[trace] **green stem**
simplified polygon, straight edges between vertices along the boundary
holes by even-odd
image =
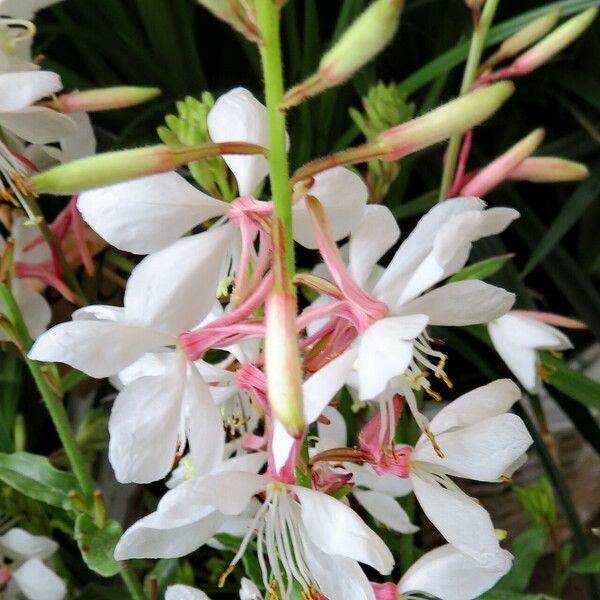
[[[130,566],[128,565],[120,571],[120,575],[122,579],[125,584],[130,595],[133,600],[145,600],[145,595],[142,587],[140,582],[133,571],[132,571]]]
[[[26,354],[32,345],[32,341],[20,310],[9,288],[4,284],[0,284],[0,298],[17,333],[19,340],[25,351],[24,357],[44,403],[49,413],[73,471],[79,483],[82,493],[90,500],[92,496],[94,487],[93,481],[86,468],[85,462],[81,454],[72,431],[68,417],[60,395],[54,390],[44,372],[43,364],[29,359]],[[52,366],[47,365],[48,375],[53,375]]]
[[[488,32],[493,20],[499,0],[486,0],[481,16],[474,30],[460,90],[460,95],[467,93],[475,80]],[[450,138],[440,188],[439,201],[446,200],[454,179],[463,134],[455,134]]]
[[[285,114],[278,110],[284,91],[279,24],[279,12],[275,0],[257,0],[256,5],[257,18],[263,42],[259,47],[262,61],[269,130],[269,148],[268,157],[270,173],[271,190],[274,204],[274,215],[272,233],[274,252],[274,270],[275,284],[286,292],[296,294],[292,282],[295,272],[294,246],[292,230],[292,196],[287,155],[287,143],[285,121]]]

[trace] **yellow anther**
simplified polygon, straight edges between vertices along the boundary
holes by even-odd
[[[503,475],[498,478],[499,483],[500,482],[512,482],[512,478],[508,476]]]
[[[445,458],[445,454],[444,453],[437,442],[435,437],[433,433],[428,429],[427,428],[424,432],[425,434],[429,439],[437,455],[441,458]]]
[[[507,530],[503,529],[495,529],[495,533],[498,540],[502,541],[507,538],[508,534]]]
[[[184,468],[184,476],[186,480],[193,479],[195,475],[195,470],[191,457],[187,456],[182,459],[182,463]]]
[[[557,372],[557,367],[551,364],[544,362],[536,363],[536,371],[543,381],[548,382],[551,376]]]
[[[19,175],[15,175],[12,179],[18,191],[23,195],[28,195],[29,191],[24,184],[22,179]]]
[[[225,571],[223,572],[219,578],[218,583],[218,587],[221,588],[224,586],[227,578],[235,568],[235,565],[229,565]]]
[[[557,359],[562,359],[563,357],[563,353],[555,350],[549,349],[548,352],[551,356]]]
[[[435,400],[437,401],[441,401],[442,400],[442,396],[437,392],[434,391],[429,388],[424,388],[426,393]]]

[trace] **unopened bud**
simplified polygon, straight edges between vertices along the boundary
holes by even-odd
[[[198,0],[199,4],[205,8],[217,18],[227,23],[250,41],[256,43],[260,42],[261,38],[258,28],[251,18],[241,0]]]
[[[394,161],[404,156],[444,140],[472,128],[492,116],[514,91],[514,85],[506,80],[487,86],[483,86],[452,101],[420,117],[388,130],[379,135],[376,139],[384,159]]]
[[[534,182],[551,182],[572,181],[581,180],[589,177],[589,170],[584,164],[556,157],[530,157],[521,162],[517,167],[510,172],[508,179],[513,180],[522,180]]]
[[[465,0],[465,3],[470,10],[473,11],[480,11],[480,10],[483,5],[485,0]]]
[[[503,58],[508,58],[514,56],[526,48],[538,41],[554,28],[560,16],[560,11],[558,8],[552,10],[531,22],[520,30],[506,39],[501,45],[499,51]]]
[[[95,112],[129,107],[146,102],[155,98],[161,94],[161,90],[154,87],[119,86],[100,89],[96,89],[63,94],[54,99],[43,104],[58,111],[65,113],[82,112]]]
[[[285,110],[297,105],[306,99],[314,96],[329,88],[343,83],[385,48],[396,33],[405,0],[375,0],[350,26],[336,43],[322,58],[317,72],[300,84],[290,89],[284,96],[279,108]]]
[[[544,129],[536,129],[484,168],[462,188],[460,194],[467,196],[484,196],[492,189],[507,178],[510,173],[524,160],[532,154],[537,148],[541,142],[544,136]]]
[[[297,437],[302,435],[305,425],[303,413],[302,384],[299,353],[297,341],[296,314],[296,302],[291,294],[275,289],[267,300],[266,308],[265,362],[266,366],[268,398],[271,408],[276,416],[292,436]]]
[[[217,144],[208,144],[187,148],[174,148],[162,145],[105,153],[73,161],[34,175],[26,183],[27,189],[34,193],[47,193],[59,195],[68,195],[149,175],[173,170],[192,162],[226,154],[266,154],[266,149],[258,145],[242,142],[228,142]]]
[[[572,18],[557,28],[516,60],[513,65],[513,69],[520,75],[527,74],[538,68],[545,63],[580,36],[589,26],[595,18],[598,12],[598,8],[596,7],[587,10]]]

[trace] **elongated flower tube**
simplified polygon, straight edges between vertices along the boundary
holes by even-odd
[[[185,148],[174,148],[164,145],[159,145],[136,149],[104,153],[57,166],[31,177],[27,185],[28,189],[34,193],[71,194],[152,174],[170,171],[194,161],[226,154],[262,155],[266,153],[266,148],[245,142],[227,142],[229,143],[211,144]]]
[[[227,23],[234,29],[246,37],[249,41],[259,43],[261,39],[260,33],[255,23],[249,18],[245,8],[240,0],[198,0],[199,4],[208,10],[217,18]]]
[[[544,136],[544,130],[540,128],[535,130],[485,167],[461,189],[460,194],[467,196],[473,195],[478,196],[484,196],[492,189],[508,177],[508,176],[523,160],[531,155],[540,144]]]
[[[564,159],[557,157],[545,157],[537,156],[527,158],[517,165],[508,175],[508,179],[513,180],[524,180],[534,182],[549,182],[572,181],[586,179],[590,174],[589,170],[584,164],[574,161]]]
[[[510,82],[504,81],[487,86],[483,86],[452,101],[424,115],[381,133],[373,142],[332,155],[317,159],[301,167],[293,176],[294,183],[306,179],[324,170],[336,166],[355,164],[374,159],[393,161],[444,140],[457,133],[461,133],[474,127],[492,116],[514,91],[514,85]]]
[[[160,89],[152,87],[118,86],[101,89],[88,90],[63,94],[47,102],[37,103],[63,113],[82,112],[94,112],[122,108],[136,105],[150,100],[157,97],[161,93]]]
[[[317,72],[300,84],[287,91],[279,106],[280,110],[287,110],[306,99],[314,96],[329,88],[340,84],[347,80],[357,71],[384,49],[396,33],[405,0],[375,0],[352,24],[330,50],[322,58]]]

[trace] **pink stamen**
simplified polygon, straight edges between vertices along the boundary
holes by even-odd
[[[465,134],[460,154],[455,177],[450,192],[450,197],[453,197],[457,195],[463,184],[463,180],[472,144],[473,131],[470,128]]]
[[[4,567],[0,567],[0,589],[1,589],[11,580],[12,576],[11,572],[7,569]]]
[[[371,582],[371,586],[375,594],[376,600],[397,600],[399,595],[398,588],[396,584],[392,582],[380,583],[375,583]]]
[[[92,257],[89,250],[85,237],[85,231],[84,222],[80,212],[77,206],[78,195],[74,195],[68,206],[71,214],[71,226],[75,240],[75,244],[81,258],[86,274],[90,277],[94,275],[95,269]]]
[[[77,303],[77,298],[66,284],[56,272],[56,265],[54,261],[48,261],[44,263],[37,263],[15,262],[15,275],[19,278],[23,279],[30,278],[37,279],[54,288],[66,299],[72,303]]]

